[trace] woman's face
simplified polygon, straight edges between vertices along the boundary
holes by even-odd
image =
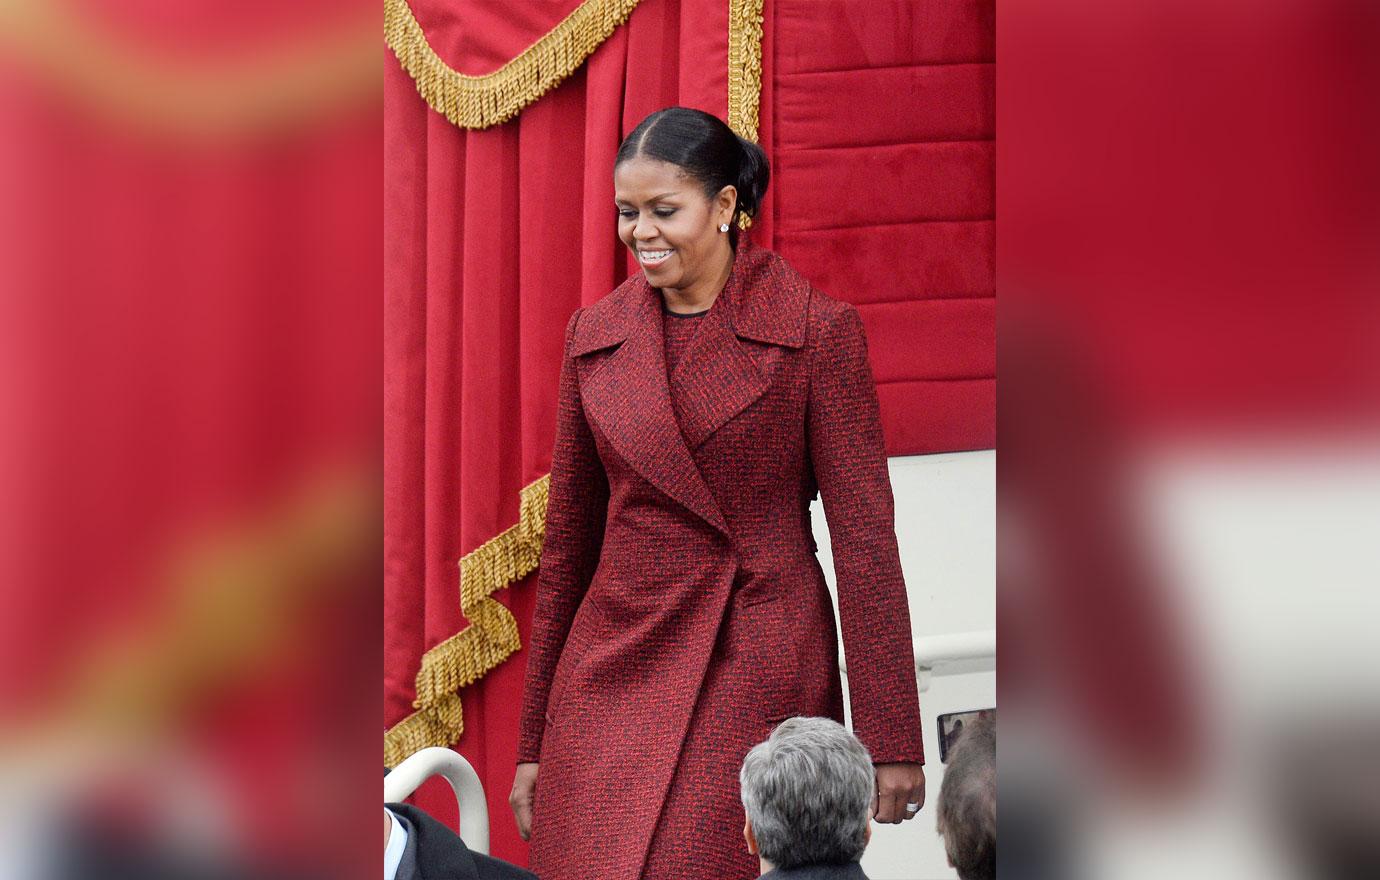
[[[705,196],[703,186],[676,165],[644,156],[637,156],[616,166],[614,171],[615,199],[619,215],[618,229],[620,238],[633,252],[652,286],[684,291],[699,282],[708,284],[721,275],[726,257],[731,251],[728,234],[719,231],[719,224],[730,222],[736,199],[736,189],[729,185],[712,199]]]

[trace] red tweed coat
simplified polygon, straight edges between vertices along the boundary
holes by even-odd
[[[809,506],[818,489],[829,521],[855,730],[877,762],[922,761],[921,732],[907,605],[894,531],[893,503],[863,331],[855,309],[821,294],[781,259],[742,238],[728,282],[668,380],[664,361],[660,295],[640,273],[570,319],[560,388],[558,427],[520,730],[519,761],[539,761],[530,866],[545,880],[748,879],[759,873],[743,842],[737,775],[743,756],[783,718],[795,715],[843,716],[834,614],[812,540]]]

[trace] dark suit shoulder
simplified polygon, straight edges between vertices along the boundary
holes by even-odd
[[[536,875],[518,867],[494,858],[470,851],[461,838],[448,827],[417,807],[404,804],[385,805],[407,823],[409,832],[408,849],[414,853],[418,880],[537,880]]]
[[[470,853],[477,867],[479,880],[538,880],[537,876],[531,872],[501,860],[477,853]]]
[[[806,865],[788,869],[778,868],[763,875],[759,880],[869,880],[857,861],[843,864],[824,864]]]

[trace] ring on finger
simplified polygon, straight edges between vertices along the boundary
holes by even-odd
[[[910,802],[905,805],[906,814],[913,814],[919,811],[921,807],[919,803]]]

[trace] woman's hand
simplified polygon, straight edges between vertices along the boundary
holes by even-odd
[[[875,765],[877,794],[874,799],[873,812],[875,820],[881,823],[898,824],[917,815],[925,799],[925,777],[922,765],[917,763],[884,763]],[[914,812],[907,812],[907,803],[918,805]]]
[[[508,800],[514,813],[518,830],[523,841],[530,840],[533,807],[539,764],[535,762],[517,764],[513,787]]]

